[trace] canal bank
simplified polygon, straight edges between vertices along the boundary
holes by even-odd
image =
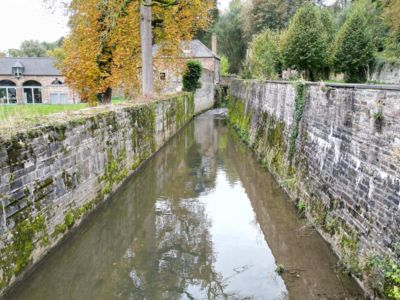
[[[235,80],[230,83],[229,110],[229,119],[242,138],[256,154],[262,166],[269,170],[295,203],[301,213],[305,214],[319,232],[331,245],[340,258],[344,271],[354,275],[370,293],[386,299],[397,299],[399,286],[400,230],[400,125],[398,117],[400,113],[400,86],[391,86],[275,81],[254,81]]]
[[[257,160],[219,114],[209,112],[196,118],[173,138],[135,174],[69,238],[67,242],[46,258],[40,266],[19,286],[17,286],[5,299],[242,299],[246,297],[258,299],[363,299],[362,292],[352,278],[336,269],[337,258],[322,239],[293,208],[285,194],[270,175],[259,166]],[[282,276],[275,271],[279,264],[285,269]]]
[[[2,291],[17,279],[22,278],[26,271],[42,258],[74,228],[78,226],[82,219],[119,187],[124,180],[146,160],[160,149],[169,139],[192,119],[195,113],[195,101],[192,94],[183,93],[172,98],[139,105],[131,104],[107,106],[52,116],[47,125],[28,129],[20,133],[10,133],[10,136],[0,139],[0,199],[1,206],[0,270],[0,284]]]

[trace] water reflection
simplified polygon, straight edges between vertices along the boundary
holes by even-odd
[[[45,260],[35,272],[9,295],[10,299],[225,299],[286,299],[289,293],[291,299],[316,299],[320,287],[331,286],[335,289],[340,279],[332,270],[331,266],[324,263],[326,254],[330,263],[336,259],[317,235],[313,246],[317,250],[311,255],[305,255],[305,259],[315,260],[311,266],[321,263],[315,277],[303,272],[302,279],[293,284],[288,277],[284,280],[274,272],[276,261],[283,263],[296,261],[299,254],[295,248],[304,245],[290,241],[293,237],[287,234],[286,223],[291,229],[301,225],[282,194],[268,175],[259,169],[248,151],[222,121],[208,113],[195,120],[180,133],[120,189],[118,193],[85,224],[61,247]],[[358,290],[352,281],[344,279],[343,289]],[[289,209],[288,220],[275,215],[284,213],[283,209]],[[283,202],[279,209],[274,211],[273,202]],[[327,289],[330,300],[337,294],[330,294],[331,289]],[[322,248],[322,255],[317,253]]]

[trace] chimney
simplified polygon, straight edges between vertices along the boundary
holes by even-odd
[[[217,53],[217,37],[215,33],[212,33],[212,40],[211,42],[212,46],[212,50],[211,48],[212,52],[214,52],[216,55]]]

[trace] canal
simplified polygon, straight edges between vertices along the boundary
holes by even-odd
[[[286,195],[281,191],[272,177],[260,167],[251,152],[239,139],[235,132],[227,126],[221,111],[211,111],[198,117],[181,131],[137,172],[75,232],[41,262],[36,269],[7,295],[6,299],[149,299],[363,299],[362,292],[352,278],[338,271],[338,260],[326,243],[306,221],[300,217]],[[280,275],[276,272],[277,266],[282,266],[286,270]]]

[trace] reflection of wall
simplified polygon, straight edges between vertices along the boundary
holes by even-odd
[[[263,170],[252,154],[239,139],[236,134],[231,133],[229,137],[229,147],[226,147],[226,155],[233,164],[236,171],[250,200],[256,216],[256,220],[260,227],[277,263],[285,266],[286,271],[283,275],[290,296],[299,300],[307,300],[312,299],[317,295],[323,295],[328,299],[363,299],[363,293],[349,275],[334,270],[337,262],[337,258],[328,245],[314,229],[308,226],[305,220],[300,218],[287,196],[279,187],[272,176]]]
[[[77,221],[118,186],[122,181],[146,159],[154,153],[191,119],[194,113],[193,95],[183,94],[169,100],[159,101],[154,104],[137,106],[125,106],[96,110],[88,110],[68,121],[44,128],[33,129],[26,133],[0,141],[0,202],[2,207],[0,211],[2,251],[1,264],[3,285],[12,279],[5,270],[16,270],[27,266],[31,258],[35,261],[57,242],[65,233],[66,227]],[[15,257],[27,259],[17,266]],[[21,239],[30,245],[27,250],[21,245]],[[49,240],[49,244],[41,248],[43,240]],[[35,244],[31,253],[30,243]]]

